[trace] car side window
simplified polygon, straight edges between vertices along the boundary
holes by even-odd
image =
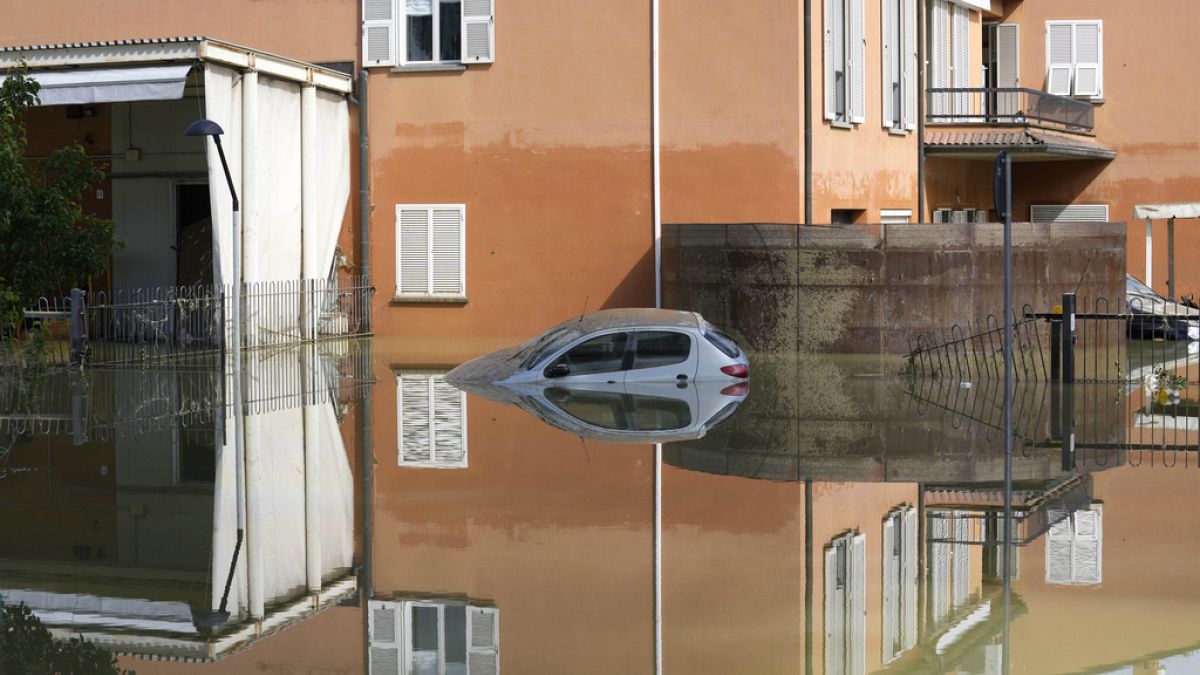
[[[592,338],[577,345],[555,360],[547,367],[545,372],[549,377],[552,370],[559,372],[558,376],[572,376],[621,371],[623,367],[628,334],[624,333],[612,333]],[[562,372],[561,366],[566,366],[566,372]]]
[[[665,366],[683,362],[688,359],[691,349],[691,339],[687,334],[671,331],[644,331],[637,334],[637,340],[632,369],[641,369]]]

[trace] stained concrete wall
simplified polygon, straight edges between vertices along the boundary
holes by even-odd
[[[1003,313],[1003,229],[1001,224],[924,224],[811,227],[788,224],[742,224],[734,225],[666,225],[663,238],[664,306],[695,310],[736,337],[751,351],[782,353],[905,353],[916,336]],[[1013,228],[1014,307],[1048,311],[1067,290],[1124,303],[1125,223],[1049,224],[1014,223]]]

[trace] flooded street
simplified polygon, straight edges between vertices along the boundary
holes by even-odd
[[[1195,401],[1159,405],[1141,388],[1091,383],[1067,388],[1022,381],[1015,391],[1011,497],[1006,497],[1001,383],[905,377],[898,358],[753,355],[750,394],[737,406],[711,406],[686,386],[651,394],[554,392],[520,407],[466,393],[447,385],[441,375],[481,345],[362,340],[253,352],[246,359],[244,463],[233,444],[235,380],[214,360],[152,368],[104,368],[3,381],[0,402],[0,592],[6,605],[25,604],[59,638],[82,634],[140,673],[214,672],[431,673],[1059,673],[1183,673],[1200,671],[1200,589],[1189,564],[1200,555],[1200,434]],[[650,434],[715,421],[703,435],[656,446]]]

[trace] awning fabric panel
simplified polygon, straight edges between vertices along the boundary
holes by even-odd
[[[1140,219],[1200,218],[1200,202],[1189,202],[1187,203],[1135,205],[1134,210],[1134,219]]]
[[[30,76],[42,85],[38,95],[42,106],[157,100],[174,100],[182,98],[190,64],[58,71],[31,72]]]

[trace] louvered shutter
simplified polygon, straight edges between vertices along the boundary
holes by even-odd
[[[1050,511],[1048,515],[1053,524],[1050,528],[1045,539],[1045,582],[1052,584],[1063,584],[1070,583],[1072,576],[1072,530],[1070,513],[1061,511]]]
[[[969,87],[969,74],[970,70],[968,33],[969,25],[969,10],[961,5],[951,5],[952,11],[952,33],[951,37],[953,53],[952,58],[952,87],[956,89],[965,89]],[[961,117],[969,115],[969,92],[962,91],[954,93],[953,97],[952,108],[955,115]]]
[[[865,656],[866,652],[866,538],[862,533],[850,538],[850,572],[847,576],[850,587],[850,635],[847,671],[850,675],[865,675],[866,670]]]
[[[953,606],[958,608],[967,602],[969,594],[969,545],[965,542],[969,541],[969,522],[963,514],[959,513],[954,516],[954,540],[952,581],[953,587]]]
[[[899,630],[898,619],[898,612],[900,608],[900,579],[902,572],[901,559],[895,555],[896,519],[893,515],[883,521],[882,544],[882,656],[882,661],[885,665],[896,656],[895,644]]]
[[[882,0],[881,15],[881,75],[882,127],[891,129],[893,118],[893,88],[898,84],[893,66],[895,55],[901,46],[894,44],[897,23],[899,19],[896,15],[896,0]]]
[[[1098,22],[1081,22],[1074,25],[1075,71],[1073,94],[1077,96],[1101,96],[1102,32],[1102,24]]]
[[[1098,584],[1102,579],[1102,521],[1099,506],[1094,508],[1075,511],[1074,519],[1073,581],[1077,583]]]
[[[1079,204],[1077,205],[1031,205],[1030,216],[1032,222],[1108,222],[1108,204]]]
[[[400,622],[398,618],[398,603],[377,601],[369,601],[369,674],[374,675],[400,675],[401,646],[400,641]]]
[[[840,9],[844,0],[824,0],[823,10],[824,36],[824,115],[826,120],[834,120],[837,116],[836,108],[838,89],[836,71],[843,60],[839,55],[839,46],[841,42],[841,23],[836,18],[840,15]]]
[[[1047,76],[1047,91],[1052,94],[1070,96],[1072,89],[1073,57],[1073,26],[1069,23],[1058,23],[1048,22],[1046,29]]]
[[[399,250],[397,257],[397,294],[426,294],[430,292],[430,262],[429,249],[430,211],[425,208],[409,208],[397,206],[397,238]]]
[[[415,375],[403,375],[398,377],[399,439],[399,464],[429,464],[433,458],[431,426],[432,418],[430,384],[430,377]]]
[[[433,440],[432,459],[433,463],[440,466],[465,466],[467,461],[466,429],[465,420],[465,393],[449,384],[440,376],[431,377],[433,408],[433,421],[432,436]]]
[[[395,31],[394,0],[362,0],[363,24],[362,34],[363,62],[365,66],[395,65]]]
[[[949,611],[949,555],[950,545],[946,543],[939,543],[947,539],[948,529],[946,514],[938,513],[931,518],[930,527],[932,538],[940,542],[931,544],[931,555],[933,559],[932,582],[932,597],[931,601],[935,623],[939,623],[947,618]]]
[[[904,603],[903,636],[902,642],[905,649],[912,649],[916,643],[917,621],[917,592],[918,580],[917,557],[917,511],[909,507],[904,514],[903,539],[903,565],[904,573],[902,577]]]
[[[494,0],[462,0],[462,34],[461,38],[462,50],[461,60],[465,62],[478,63],[494,63]]]
[[[865,49],[865,17],[864,0],[849,0],[850,9],[849,24],[849,42],[847,50],[850,86],[849,103],[849,115],[851,123],[863,123],[865,119],[866,88],[865,83],[866,58]]]
[[[837,543],[825,550],[825,618],[825,635],[824,648],[826,673],[842,673],[844,666],[845,642],[845,624],[844,620],[845,600],[841,591],[837,586],[838,569]]]
[[[499,610],[496,608],[468,607],[467,636],[468,653],[467,658],[467,675],[498,675],[500,671],[499,656]]]
[[[916,42],[916,0],[904,0],[904,8],[900,33],[901,34],[902,64],[901,85],[903,93],[902,97],[904,108],[902,112],[902,120],[906,129],[911,130],[916,129],[917,93],[917,80],[918,64]]]
[[[929,72],[929,87],[933,89],[944,89],[949,87],[949,6],[945,0],[933,0],[930,11],[931,29],[931,48]],[[934,116],[943,115],[949,112],[949,95],[943,92],[931,95],[931,111]]]
[[[432,226],[431,249],[432,279],[431,292],[435,294],[462,295],[464,291],[463,287],[464,259],[463,252],[464,236],[463,209],[456,207],[452,208],[432,208]]]
[[[1001,24],[996,26],[995,38],[996,72],[996,88],[1016,88],[1020,86],[1019,24]],[[1019,95],[1015,92],[1002,92],[997,94],[996,113],[1002,116],[1013,116],[1022,109]]]

